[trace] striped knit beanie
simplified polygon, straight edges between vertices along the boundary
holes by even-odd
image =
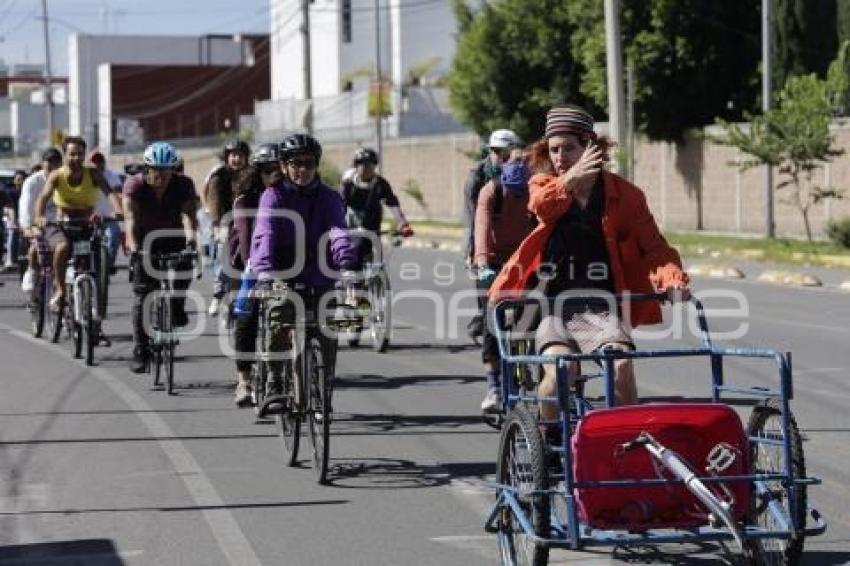
[[[596,139],[596,135],[593,129],[593,119],[591,115],[579,106],[571,105],[564,105],[551,108],[547,114],[545,134],[545,138],[549,138],[558,135],[571,134],[581,136],[588,136],[592,139]]]

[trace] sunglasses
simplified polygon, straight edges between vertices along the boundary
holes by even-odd
[[[316,168],[316,159],[299,159],[291,159],[287,161],[288,165],[294,168],[302,168],[306,169],[311,170]]]

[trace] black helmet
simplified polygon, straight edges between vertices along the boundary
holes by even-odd
[[[243,154],[247,158],[251,153],[249,145],[245,141],[237,139],[232,139],[225,144],[223,151],[225,158],[231,153],[235,151]]]
[[[53,147],[49,147],[43,151],[41,158],[42,158],[42,161],[62,161],[62,156],[58,149]]]
[[[251,155],[250,160],[250,165],[258,165],[268,163],[277,163],[280,158],[279,145],[272,143],[265,143],[256,147]]]
[[[353,165],[357,165],[367,163],[378,164],[378,155],[376,151],[367,147],[361,147],[356,150],[353,156],[352,161]]]
[[[313,155],[318,165],[322,154],[322,148],[318,141],[308,134],[293,134],[285,138],[280,144],[281,159],[287,160],[296,155],[301,154],[308,154]]]

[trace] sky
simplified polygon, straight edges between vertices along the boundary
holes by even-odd
[[[68,76],[67,39],[72,33],[154,35],[199,35],[219,33],[269,33],[269,0],[47,0],[52,73],[57,76]],[[0,60],[10,66],[17,63],[43,64],[45,59],[44,40],[41,13],[42,0],[0,0]]]

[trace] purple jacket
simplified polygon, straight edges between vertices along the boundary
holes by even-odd
[[[356,264],[355,253],[346,230],[345,209],[339,194],[317,180],[309,186],[301,189],[286,179],[276,185],[267,187],[261,196],[251,244],[250,258],[252,271],[256,274],[282,270],[293,266],[295,255],[295,233],[292,219],[274,215],[273,211],[288,210],[296,213],[303,220],[306,239],[306,254],[303,271],[293,280],[309,287],[328,287],[333,285],[335,279],[331,273],[321,273],[317,254],[324,253],[327,259],[331,271]],[[321,237],[329,232],[328,244],[324,250],[318,249]],[[298,250],[304,255],[305,250]]]

